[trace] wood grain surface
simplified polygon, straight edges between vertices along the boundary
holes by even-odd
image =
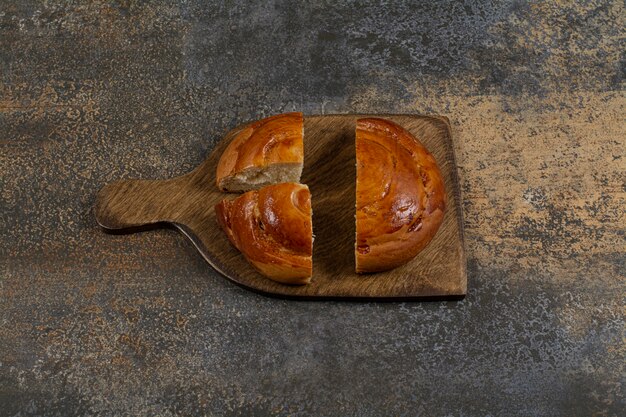
[[[355,200],[355,148],[354,133],[356,119],[367,115],[326,115],[305,117],[305,163],[302,179],[310,188],[312,196],[314,231],[314,270],[311,284],[304,286],[290,286],[274,282],[257,273],[230,243],[216,223],[214,205],[222,199],[235,196],[220,192],[215,185],[215,168],[221,154],[233,136],[243,125],[230,131],[201,165],[188,174],[168,180],[125,180],[107,185],[100,192],[96,202],[95,213],[98,223],[108,231],[133,232],[148,226],[173,225],[189,238],[209,264],[226,277],[238,284],[255,291],[278,296],[302,298],[381,299],[457,299],[465,296],[467,283],[459,189],[449,123],[446,118],[411,115],[376,115],[396,122],[420,139],[436,158],[442,172],[448,195],[448,205],[443,223],[433,241],[409,263],[390,271],[360,276],[354,272]]]

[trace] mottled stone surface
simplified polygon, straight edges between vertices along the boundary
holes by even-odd
[[[0,4],[0,416],[143,415],[294,415],[616,416],[625,414],[626,171],[625,12],[623,1],[548,2],[498,1],[451,1],[399,3],[332,1],[205,2],[61,1],[4,0]],[[436,303],[360,303],[284,301],[245,292],[214,273],[183,237],[168,229],[127,236],[106,235],[96,226],[91,209],[97,189],[118,177],[165,178],[186,172],[198,164],[226,130],[244,121],[293,109],[311,113],[382,112],[447,114],[453,122],[464,201],[470,291],[465,301]]]

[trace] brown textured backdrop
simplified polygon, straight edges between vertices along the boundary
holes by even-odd
[[[623,1],[549,2],[497,1],[399,2],[385,6],[347,1],[200,2],[68,1],[5,0],[0,5],[0,415],[372,415],[466,415],[555,416],[624,415],[624,299],[626,288],[626,179],[625,10]],[[244,121],[294,109],[310,113],[384,112],[439,113],[452,119],[464,200],[470,293],[464,301],[440,303],[386,303],[296,302],[266,298],[238,288],[213,272],[183,237],[168,229],[127,236],[108,236],[98,229],[90,211],[98,188],[117,178],[167,178],[196,167],[226,130]]]

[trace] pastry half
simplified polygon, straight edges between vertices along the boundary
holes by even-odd
[[[357,167],[356,190],[356,236],[355,249],[356,273],[364,273],[388,270],[404,264],[414,258],[432,239],[442,223],[447,200],[443,180],[435,159],[416,137],[397,124],[381,118],[365,118],[357,120],[356,131],[356,155]]]

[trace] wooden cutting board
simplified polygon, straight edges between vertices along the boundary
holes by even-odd
[[[359,276],[354,271],[355,205],[355,119],[373,115],[325,115],[304,117],[304,142],[305,160],[302,182],[308,185],[312,194],[313,224],[315,236],[313,278],[308,286],[290,286],[274,282],[257,273],[231,244],[216,222],[214,207],[222,198],[235,198],[235,194],[220,193],[215,184],[215,169],[220,156],[235,133],[246,125],[231,130],[201,165],[188,174],[168,180],[125,180],[107,185],[98,194],[95,209],[96,219],[101,226],[109,231],[132,232],[148,226],[173,225],[189,238],[208,263],[223,275],[243,287],[266,294],[305,299],[460,299],[466,294],[467,283],[459,187],[449,123],[446,118],[411,115],[376,115],[396,122],[416,136],[433,154],[442,172],[448,195],[448,205],[442,225],[431,243],[409,263],[391,271]]]

